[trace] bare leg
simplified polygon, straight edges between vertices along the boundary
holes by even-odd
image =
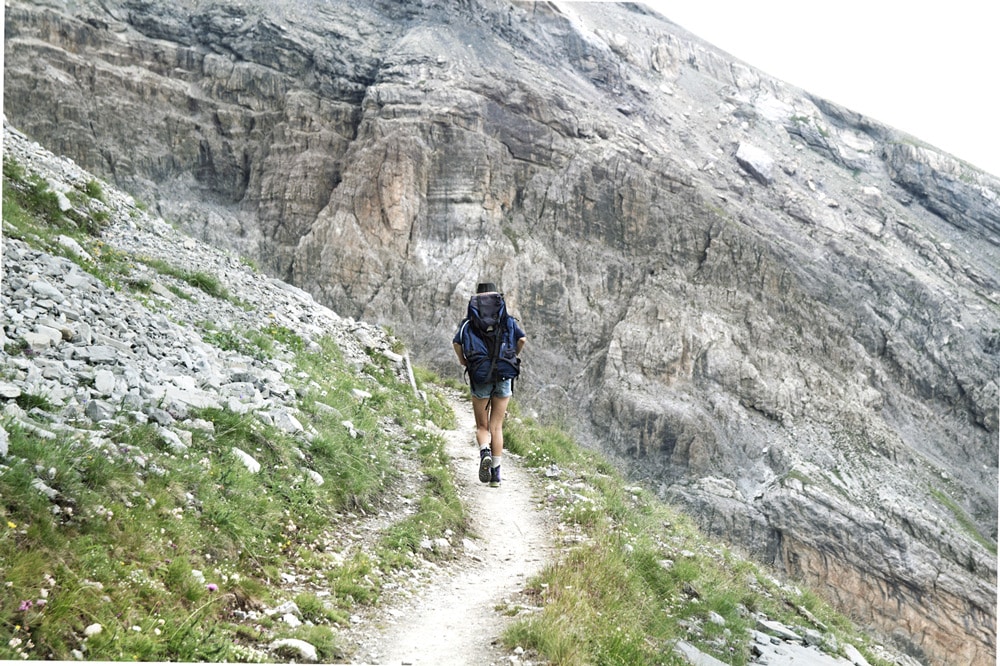
[[[491,439],[491,432],[490,423],[491,419],[490,410],[491,398],[480,399],[474,396],[472,398],[473,409],[476,425],[476,440],[480,448],[490,445]]]
[[[492,455],[496,457],[501,455],[503,451],[504,442],[502,430],[508,404],[510,397],[493,397],[488,400],[489,404],[488,415],[488,431],[491,437],[491,445]]]

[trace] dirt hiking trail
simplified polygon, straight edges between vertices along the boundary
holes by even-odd
[[[376,617],[363,621],[361,643],[352,663],[391,665],[480,666],[511,664],[512,652],[501,647],[497,639],[513,619],[504,612],[510,600],[517,596],[531,577],[540,572],[553,555],[552,537],[555,521],[550,511],[545,508],[541,481],[526,470],[519,458],[505,451],[502,460],[502,485],[495,489],[477,480],[479,454],[474,442],[475,425],[468,399],[450,398],[457,418],[456,429],[443,431],[455,483],[469,517],[470,535],[455,548],[455,558],[415,569],[411,589],[397,594],[386,592]]]

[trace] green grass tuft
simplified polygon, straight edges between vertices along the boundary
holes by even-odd
[[[990,539],[984,536],[970,516],[965,512],[959,504],[943,491],[935,488],[931,488],[931,495],[951,513],[955,520],[970,537],[985,548],[995,556],[997,553],[997,544]]]
[[[146,257],[138,257],[139,261],[160,273],[174,278],[202,291],[210,296],[224,300],[232,300],[228,292],[217,277],[203,271],[191,271],[176,267],[163,260]]]

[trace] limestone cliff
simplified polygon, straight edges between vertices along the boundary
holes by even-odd
[[[457,377],[448,341],[477,280],[498,281],[530,336],[518,401],[523,409],[574,424],[582,439],[615,453],[641,477],[697,514],[706,526],[826,590],[845,607],[893,636],[926,663],[991,664],[995,660],[998,388],[1000,368],[1000,181],[889,127],[774,80],[634,4],[538,2],[265,2],[261,0],[10,0],[6,10],[5,112],[11,122],[43,144],[131,191],[189,232],[237,250],[342,314],[390,325],[426,363]]]

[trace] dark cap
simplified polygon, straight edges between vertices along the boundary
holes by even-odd
[[[476,293],[496,292],[497,290],[495,284],[491,282],[485,283],[479,283],[477,286]]]

